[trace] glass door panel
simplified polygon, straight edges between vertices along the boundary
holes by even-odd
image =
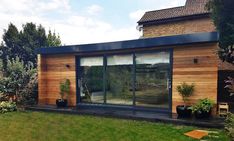
[[[107,78],[106,87],[106,103],[111,104],[131,105],[133,104],[132,80],[132,73],[133,59],[133,55],[113,55],[107,57],[107,65],[106,74]]]
[[[142,53],[136,54],[136,71],[135,69],[136,75],[135,90],[136,102],[135,100],[136,106],[152,107],[165,108],[169,108],[169,100],[170,70],[170,54],[167,52],[158,52],[154,53]]]
[[[81,102],[86,103],[104,103],[103,81],[103,57],[82,57],[84,58],[80,58],[80,72],[80,94]]]

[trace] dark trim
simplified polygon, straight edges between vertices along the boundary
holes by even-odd
[[[76,70],[75,68],[76,72],[76,102],[77,104],[81,102],[79,101],[81,101],[79,91],[80,93],[80,86],[79,88],[80,84],[79,85],[80,81],[79,83],[80,76],[80,72],[79,74],[80,66],[80,60],[79,56],[75,56],[75,64]]]
[[[107,96],[106,93],[107,95],[106,91],[107,83],[106,85],[107,75],[106,76],[107,68],[107,56],[105,55],[103,55],[103,87],[104,99],[103,103],[104,102],[105,105],[107,100]]]
[[[173,92],[172,94],[173,84],[173,49],[170,49],[170,71],[168,72],[170,72],[169,76],[170,74],[169,78],[170,80],[169,84],[170,82],[169,86],[170,84],[169,93],[169,100],[168,98],[169,104],[169,108],[172,114],[172,99],[173,101],[172,96]]]
[[[136,57],[135,53],[133,53],[133,59],[132,74],[132,82],[133,96],[133,106],[136,106],[136,97],[135,93],[136,85],[136,59],[135,61]]]
[[[149,48],[156,47],[154,48],[165,46],[183,45],[190,44],[200,43],[213,42],[217,42],[219,38],[218,33],[216,32],[205,32],[207,33],[202,33],[186,34],[180,35],[168,36],[153,38],[138,39],[136,40],[122,41],[105,43],[89,44],[79,45],[67,46],[57,47],[41,48],[37,50],[38,55],[39,54],[58,54],[81,53],[110,51],[121,50],[137,49],[144,48]]]
[[[201,18],[206,18],[210,17],[210,13],[204,13],[202,14],[191,15],[185,16],[175,17],[171,18],[163,19],[154,20],[142,21],[137,22],[139,26],[140,25],[147,26],[151,25],[166,24],[164,23],[175,22],[187,20],[191,20]]]

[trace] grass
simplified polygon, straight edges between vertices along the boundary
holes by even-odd
[[[96,117],[91,116],[69,115],[51,113],[35,112],[14,112],[10,113],[0,114],[0,140],[7,141],[71,141],[194,141],[194,139],[184,136],[183,133],[199,128],[194,127],[184,126],[177,126],[169,124],[155,123],[140,121],[125,120],[108,118]],[[229,140],[223,130],[214,130],[219,132],[218,137],[216,138],[207,137],[206,140],[215,141],[227,141]]]

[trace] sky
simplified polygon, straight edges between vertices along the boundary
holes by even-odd
[[[137,25],[137,21],[141,18],[145,11],[149,11],[173,7],[185,5],[185,0],[0,0],[0,36],[2,36],[5,28],[6,30],[10,22],[17,26],[18,29],[22,29],[22,24],[25,24],[27,22],[32,22],[38,25],[41,24],[48,31],[49,29],[59,34],[63,45],[68,45],[81,44],[105,42],[125,40],[138,39],[142,34],[136,29]]]

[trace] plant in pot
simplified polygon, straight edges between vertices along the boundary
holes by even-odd
[[[191,117],[192,113],[192,106],[187,105],[188,97],[189,97],[193,94],[194,90],[194,86],[195,88],[194,84],[192,84],[190,85],[184,82],[182,84],[177,86],[177,90],[182,97],[184,104],[185,105],[177,105],[176,110],[179,118],[180,117],[182,118]]]
[[[57,107],[67,107],[67,102],[68,104],[67,97],[69,95],[70,91],[70,83],[69,79],[65,79],[67,80],[60,82],[60,94],[61,98],[60,99],[56,99],[56,103]],[[63,97],[67,96],[66,97],[66,98]]]
[[[192,108],[192,112],[194,113],[195,117],[199,119],[204,118],[208,118],[210,117],[212,108],[214,104],[213,101],[207,98],[203,99],[202,99],[197,102]]]

